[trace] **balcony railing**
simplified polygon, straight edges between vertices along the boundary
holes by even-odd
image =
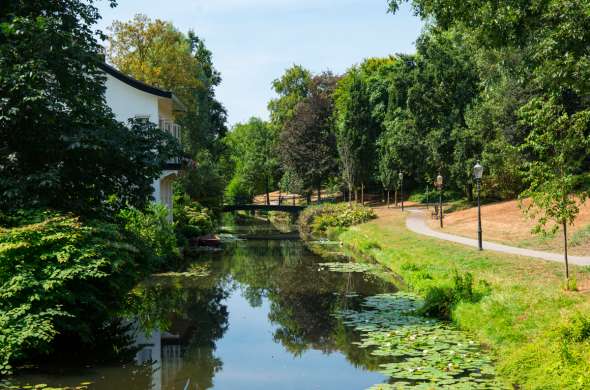
[[[170,120],[160,119],[159,124],[160,129],[165,131],[169,133],[173,136],[180,142],[181,140],[181,127],[177,124]]]
[[[159,124],[160,129],[167,132],[177,139],[179,143],[181,141],[181,127],[177,124],[170,120],[160,119]],[[167,168],[172,169],[179,169],[181,162],[180,158],[175,158],[167,161]]]

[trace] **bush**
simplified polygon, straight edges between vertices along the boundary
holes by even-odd
[[[153,262],[161,265],[168,261],[175,259],[179,256],[178,246],[174,229],[174,225],[169,221],[170,211],[166,206],[158,204],[151,203],[144,212],[135,208],[129,208],[122,210],[119,214],[119,218],[125,230],[137,239],[135,244],[143,249],[146,256],[151,256]]]
[[[125,295],[136,283],[154,268],[144,251],[132,244],[138,240],[115,224],[96,221],[83,221],[74,215],[37,211],[22,211],[12,218],[10,228],[0,228],[0,372],[5,374],[11,371],[13,363],[22,362],[26,357],[50,352],[56,335],[67,335],[75,343],[94,344],[93,335],[120,310]]]
[[[338,204],[326,204],[306,208],[300,215],[300,225],[304,233],[308,233],[325,234],[328,228],[343,228],[348,227],[366,222],[376,217],[374,211],[370,208],[355,204],[351,205],[344,203]]]
[[[576,313],[576,315],[572,316],[567,324],[561,326],[558,330],[558,334],[560,335],[561,339],[567,342],[582,342],[590,340],[590,317],[581,313]]]
[[[214,232],[215,226],[213,215],[210,210],[200,205],[199,203],[191,201],[186,195],[175,197],[174,210],[174,217],[176,225],[176,232],[178,239],[183,241],[192,238],[212,233]]]
[[[489,292],[489,285],[484,281],[480,281],[481,289],[477,293],[474,289],[473,277],[471,273],[467,273],[463,276],[458,273],[455,273],[452,286],[434,286],[429,288],[426,293],[424,305],[419,310],[420,314],[445,319],[450,319],[454,307],[461,302],[466,302],[471,303],[479,301],[483,296]]]

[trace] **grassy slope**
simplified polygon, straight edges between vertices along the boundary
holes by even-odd
[[[578,313],[583,313],[587,319],[590,312],[590,297],[586,293],[562,291],[563,273],[561,264],[474,250],[466,247],[423,237],[409,231],[405,227],[404,218],[398,212],[388,212],[375,221],[351,228],[340,235],[340,239],[354,250],[370,256],[389,267],[406,281],[411,288],[421,294],[425,293],[429,286],[450,284],[455,271],[472,273],[476,280],[485,280],[491,284],[492,292],[480,302],[473,304],[460,303],[453,313],[453,319],[460,327],[477,335],[482,343],[490,346],[498,361],[499,375],[509,383],[517,383],[526,388],[590,388],[590,382],[590,325],[575,327],[570,320]],[[587,271],[576,267],[573,272],[579,279],[588,277]],[[573,341],[567,341],[563,335],[566,330],[581,337],[570,337]]]

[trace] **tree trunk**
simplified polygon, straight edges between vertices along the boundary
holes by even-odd
[[[307,192],[306,196],[307,200],[307,204],[310,205],[311,205],[312,199],[312,194],[310,190],[309,192]]]
[[[466,187],[466,193],[468,202],[471,203],[473,202],[473,185],[472,183],[468,183]]]
[[[388,188],[387,193],[387,208],[391,207],[390,206],[390,191]]]
[[[563,223],[564,243],[564,256],[565,264],[566,280],[569,280],[569,274],[568,253],[568,249],[567,228],[567,223]],[[568,288],[569,290],[569,285]]]
[[[397,209],[398,205],[398,190],[396,187],[394,195],[395,208],[396,207]]]
[[[317,198],[318,206],[321,202],[321,180],[318,181],[317,194]]]
[[[365,202],[364,199],[364,183],[362,183],[361,188],[361,202],[364,207]]]
[[[354,189],[355,203],[358,203],[358,188],[356,188]]]
[[[349,206],[351,206],[352,200],[352,188],[349,184],[348,189],[348,202]]]

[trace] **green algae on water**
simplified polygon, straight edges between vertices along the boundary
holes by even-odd
[[[363,310],[341,310],[336,315],[348,325],[361,333],[361,341],[357,343],[360,347],[372,349],[372,355],[390,358],[392,362],[381,365],[381,372],[390,377],[389,383],[377,385],[371,389],[425,388],[423,389],[442,388],[497,389],[504,388],[495,380],[494,367],[491,358],[483,352],[480,345],[469,338],[466,334],[455,329],[447,323],[417,315],[416,310],[422,305],[422,301],[411,294],[405,293],[375,295],[364,299]]]

